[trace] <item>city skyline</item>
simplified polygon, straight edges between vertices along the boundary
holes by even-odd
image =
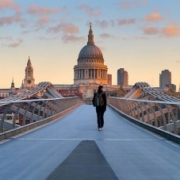
[[[146,82],[151,86],[159,86],[159,75],[163,69],[168,69],[172,74],[172,83],[176,85],[178,90],[180,82],[180,74],[179,70],[180,60],[180,15],[177,8],[180,7],[180,2],[172,2],[169,0],[164,1],[146,0],[114,0],[110,1],[100,0],[99,1],[91,0],[82,1],[78,0],[71,2],[54,0],[53,2],[44,2],[43,0],[27,2],[20,0],[0,0],[0,50],[1,68],[0,75],[1,79],[0,88],[9,88],[13,78],[16,87],[20,87],[25,75],[25,69],[29,55],[31,60],[34,71],[35,84],[44,81],[48,81],[54,84],[73,84],[73,69],[77,62],[78,55],[82,47],[86,45],[90,22],[92,23],[95,45],[101,49],[104,57],[105,63],[108,67],[108,74],[112,74],[112,84],[117,85],[117,70],[120,68],[125,68],[129,75],[129,84],[133,85],[137,82]]]

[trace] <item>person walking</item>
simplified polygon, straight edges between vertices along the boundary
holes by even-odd
[[[103,90],[103,86],[100,85],[98,88],[98,90],[96,94],[95,92],[92,102],[94,107],[96,107],[97,119],[98,130],[101,131],[103,129],[104,123],[104,114],[106,110],[107,100],[105,92]]]

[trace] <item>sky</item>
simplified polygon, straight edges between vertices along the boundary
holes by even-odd
[[[54,84],[73,84],[74,72],[73,68],[77,64],[78,52],[87,44],[90,21],[92,23],[95,45],[101,49],[104,59],[104,64],[108,66],[108,74],[112,74],[112,81],[113,85],[117,85],[117,70],[122,67],[128,72],[129,78],[129,84],[133,85],[137,82],[147,82],[150,86],[155,87],[159,86],[159,75],[163,70],[168,69],[172,75],[172,83],[176,85],[178,90],[180,83],[180,15],[179,11],[180,5],[180,0],[83,0],[33,0],[29,1],[21,0],[0,0],[0,88],[9,88],[13,78],[16,87],[20,87],[22,82],[25,77],[25,70],[29,55],[34,69],[34,76],[36,84],[43,81],[48,81]]]

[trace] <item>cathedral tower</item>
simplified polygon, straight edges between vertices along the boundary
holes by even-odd
[[[31,63],[30,56],[28,59],[27,66],[25,70],[25,75],[24,84],[24,88],[30,89],[28,88],[34,87],[35,83],[35,80],[33,76],[33,68]]]

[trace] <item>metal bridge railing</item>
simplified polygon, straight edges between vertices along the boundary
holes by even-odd
[[[179,122],[180,116],[180,103],[178,102],[158,101],[142,100],[125,98],[109,97],[108,98],[108,104],[116,108],[125,114],[140,121],[151,125],[169,132],[176,134],[180,134],[180,120]]]
[[[29,124],[34,123],[41,120],[49,118],[61,113],[66,110],[74,106],[75,106],[79,105],[83,103],[81,99],[78,97],[68,97],[66,98],[61,98],[41,99],[20,100],[10,101],[1,101],[0,104],[0,108],[1,112],[0,117],[0,133],[13,129],[20,127],[18,126],[23,126]],[[11,120],[10,120],[6,118],[10,115],[9,112],[11,112],[12,116],[11,115]]]

